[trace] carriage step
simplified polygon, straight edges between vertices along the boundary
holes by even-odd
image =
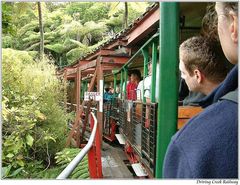
[[[135,173],[138,177],[141,177],[148,176],[148,175],[145,170],[140,163],[136,163],[131,165]]]
[[[125,145],[126,142],[122,134],[115,134],[115,135],[117,139],[120,144]]]

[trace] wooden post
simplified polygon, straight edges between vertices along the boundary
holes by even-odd
[[[98,122],[98,127],[100,134],[100,145],[102,145],[103,124],[103,72],[101,63],[102,59],[102,57],[98,57],[97,60],[97,69],[98,73],[97,80],[97,91],[100,92],[101,97],[102,97],[98,104],[97,118]]]
[[[80,122],[79,124],[81,115],[80,112],[80,94],[81,88],[80,90],[81,86],[81,71],[78,66],[77,70],[76,85],[77,83],[76,88],[76,103],[77,105],[76,110],[76,114],[77,120],[76,118],[77,123],[75,124],[77,124],[76,137],[76,144],[79,148],[80,142]]]
[[[78,128],[79,124],[80,116],[81,116],[83,111],[83,107],[84,107],[86,103],[87,102],[83,101],[81,107],[79,106],[81,105],[77,105],[78,108],[77,107],[77,111],[79,109],[80,110],[76,112],[79,114],[76,115],[75,122],[73,126],[67,139],[66,146],[66,147],[70,145],[71,139],[73,136],[76,129]],[[97,70],[96,70],[92,79],[88,88],[88,92],[91,92],[93,90],[96,79],[97,74]],[[78,81],[79,85],[80,83],[80,81]],[[79,69],[80,71],[81,73],[81,69]],[[80,96],[79,99],[80,101]],[[77,79],[75,80],[77,81]]]
[[[90,100],[87,104],[86,115],[85,119],[83,123],[82,132],[80,136],[80,140],[79,147],[83,142],[84,137],[83,137],[85,133],[87,124],[88,122],[88,116],[90,112],[91,102]]]
[[[77,87],[77,83],[76,85],[77,81],[77,77],[75,75],[74,80],[74,84],[73,91],[74,93],[72,95],[73,104],[77,104],[76,95]],[[78,106],[74,107],[74,111],[77,112],[77,107]],[[72,108],[72,110],[73,110],[73,109]]]

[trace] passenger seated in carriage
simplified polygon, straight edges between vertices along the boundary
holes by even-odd
[[[150,97],[151,95],[151,88],[152,70],[152,61],[150,57],[148,64],[148,76],[142,80],[139,84],[137,88],[137,100],[142,101],[144,96],[146,98],[146,102],[147,104],[151,103]],[[149,105],[146,105],[145,125],[145,127],[147,127],[148,128],[150,124],[150,120],[149,116],[150,112],[150,108]],[[158,101],[158,89],[157,87],[159,82],[158,75],[159,67],[159,63],[157,63],[156,68],[156,87],[155,98],[157,103]],[[144,90],[142,93],[143,87],[144,85]]]
[[[106,87],[105,90],[103,98],[103,101],[104,103],[112,100],[113,96],[113,91],[111,87]]]
[[[209,95],[212,91],[218,87],[220,83],[224,80],[227,74],[230,69],[226,59],[224,55],[219,42],[215,40],[210,40],[205,37],[201,36],[196,36],[191,38],[190,38],[183,42],[180,46],[179,53],[180,51],[180,60],[179,67],[181,74],[182,79],[186,81],[185,82],[190,92],[191,97],[187,96],[187,100],[183,100],[184,104],[191,104],[191,102],[195,101],[195,104],[201,104],[201,101],[204,100],[204,96]]]
[[[132,121],[130,119],[130,110],[132,106],[132,101],[135,101],[137,98],[137,94],[136,92],[139,81],[140,83],[141,77],[141,72],[138,70],[132,70],[131,72],[130,81],[127,85],[126,92],[127,92],[128,108],[127,120],[128,122]]]

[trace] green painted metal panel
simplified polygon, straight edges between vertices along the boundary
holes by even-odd
[[[178,58],[179,36],[179,3],[173,2],[161,2],[160,7],[160,54],[159,61],[160,59],[159,72],[159,94],[158,113],[157,140],[156,165],[156,169],[155,178],[162,178],[162,170],[164,158],[166,151],[168,145],[172,136],[177,130],[177,109],[178,75]]]
[[[124,87],[124,98],[127,99],[127,93],[126,89],[128,78],[128,73],[127,75],[128,71],[127,68],[124,68],[124,83],[125,81],[124,85],[123,89]]]
[[[116,90],[116,86],[117,80],[117,76],[118,75],[114,74],[114,93]]]
[[[144,58],[144,71],[143,72],[144,74],[143,74],[143,79],[145,79],[148,74],[148,67],[147,66],[149,61],[149,53],[148,53],[148,47],[144,47],[144,48],[142,48],[142,53]],[[142,99],[143,103],[146,103],[146,97],[144,97],[144,94],[146,94],[144,92],[145,87],[144,87],[144,82],[142,87],[141,93],[143,93],[143,95],[141,94],[141,96],[143,96],[143,100]]]
[[[123,98],[123,71],[121,71],[121,76],[120,87],[121,99]]]
[[[155,103],[156,102],[155,98],[156,86],[156,74],[157,58],[157,45],[154,41],[152,44],[152,71],[151,86],[151,96],[150,98],[152,103]]]
[[[118,75],[114,74],[114,95],[113,93],[114,100],[115,102],[116,92],[116,86],[117,80],[117,76]]]

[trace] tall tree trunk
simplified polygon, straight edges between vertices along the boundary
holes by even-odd
[[[128,6],[127,2],[124,2],[125,8],[123,19],[123,24],[124,22],[123,27],[124,29],[127,28],[128,24]]]
[[[44,32],[43,28],[42,13],[41,6],[41,2],[37,2],[38,8],[39,19],[39,23],[40,39],[40,59],[42,60],[44,56]]]

